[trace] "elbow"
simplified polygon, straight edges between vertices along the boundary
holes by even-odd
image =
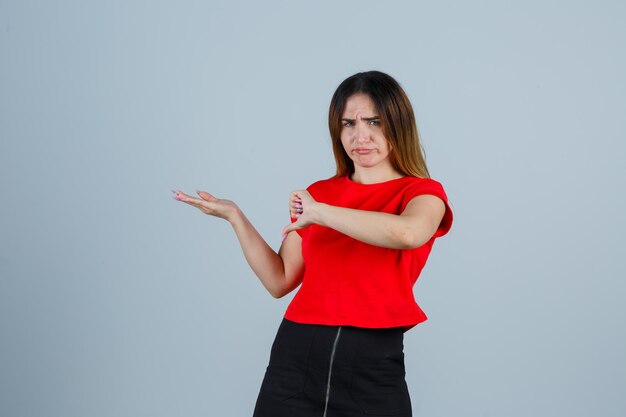
[[[271,288],[267,288],[272,297],[276,299],[279,299],[292,292],[302,281],[302,272],[297,275],[291,275],[284,277],[280,281],[276,282]]]
[[[417,243],[415,239],[411,238],[406,238],[408,239],[404,239],[400,242],[400,246],[399,249],[413,249],[418,247],[422,245]]]
[[[272,290],[268,290],[271,296],[276,299],[279,299],[285,296],[288,292],[278,289],[270,289]]]
[[[427,243],[433,236],[436,230],[436,226],[434,227],[424,222],[414,221],[410,224],[405,224],[401,227],[397,229],[394,235],[396,241],[400,249],[415,249],[420,247]]]
[[[276,284],[272,286],[267,288],[268,291],[273,298],[278,299],[282,298],[290,292],[290,288],[288,288],[288,286],[284,284],[284,279],[279,283],[280,282],[274,283]]]
[[[397,249],[413,249],[417,248],[421,246],[426,242],[421,234],[413,231],[404,231],[396,238],[398,245]]]

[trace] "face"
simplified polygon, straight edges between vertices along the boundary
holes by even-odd
[[[379,117],[374,103],[368,95],[358,92],[347,99],[342,119],[341,141],[344,149],[354,163],[355,167],[370,168],[377,166],[390,167],[391,163],[389,159],[391,148],[389,141],[384,137]]]

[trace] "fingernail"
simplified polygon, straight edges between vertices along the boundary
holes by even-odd
[[[284,241],[287,235],[288,234],[284,233],[283,232],[281,242]]]

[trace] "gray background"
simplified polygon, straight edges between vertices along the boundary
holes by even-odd
[[[407,377],[416,416],[626,416],[626,327],[624,246],[626,95],[626,7],[621,1],[393,1],[258,2],[156,1],[0,1],[0,417],[47,416],[251,416],[277,326],[292,295],[274,301],[248,267],[229,225],[170,198],[170,188],[202,189],[237,202],[273,248],[279,248],[281,228],[288,223],[287,193],[333,174],[334,166],[326,124],[327,107],[334,90],[343,79],[358,71],[379,69],[399,79],[414,105],[432,177],[444,184],[456,217],[451,233],[438,240],[414,291],[429,320],[405,334]]]

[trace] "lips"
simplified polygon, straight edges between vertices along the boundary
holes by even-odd
[[[355,147],[354,152],[361,155],[365,155],[370,153],[373,152],[373,149],[363,148],[356,148]]]

